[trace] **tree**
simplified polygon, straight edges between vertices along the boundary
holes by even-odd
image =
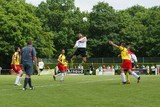
[[[91,52],[93,57],[103,57],[110,56],[112,52],[110,52],[110,48],[108,48],[107,41],[108,39],[113,40],[114,40],[115,36],[117,36],[118,31],[118,27],[116,14],[114,9],[107,3],[101,2],[98,3],[98,4],[94,6],[91,13],[90,14],[90,42],[89,40],[90,50]],[[102,54],[99,54],[100,53]]]
[[[47,57],[51,56],[53,52],[54,46],[52,43],[53,38],[50,32],[45,32],[41,26],[41,22],[39,20],[35,15],[35,9],[37,9],[33,6],[25,3],[25,1],[21,0],[13,0],[9,1],[3,0],[0,5],[1,12],[0,13],[0,34],[1,32],[0,38],[2,42],[0,43],[1,57],[1,61],[6,60],[3,62],[5,62],[9,65],[11,57],[14,51],[14,46],[18,46],[22,47],[26,45],[26,40],[28,39],[32,39],[36,48],[40,49],[42,50],[37,50],[37,55],[41,57],[42,56]],[[49,44],[51,45],[46,45]]]

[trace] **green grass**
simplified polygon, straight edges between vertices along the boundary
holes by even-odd
[[[8,76],[0,76],[0,107],[159,107],[160,105],[159,99],[160,97],[160,77],[158,76],[141,76],[141,81],[138,85],[135,78],[134,80],[131,75],[131,84],[127,85],[122,85],[120,76],[66,76],[64,82],[60,82],[58,77],[57,81],[53,81],[52,76],[32,76],[33,84],[35,86],[35,90],[31,90],[21,91],[22,87],[16,86],[13,85],[15,78],[15,76],[10,76],[6,75]]]

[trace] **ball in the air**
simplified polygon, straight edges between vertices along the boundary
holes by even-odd
[[[83,17],[82,21],[83,19],[83,22],[87,22],[88,18],[87,20],[87,17]]]

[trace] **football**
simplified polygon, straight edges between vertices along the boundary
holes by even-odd
[[[83,17],[82,21],[83,19],[83,22],[87,22],[88,18],[87,20],[87,17]]]

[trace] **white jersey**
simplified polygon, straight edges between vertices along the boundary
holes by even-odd
[[[87,38],[85,37],[82,38],[76,41],[76,43],[74,47],[81,48],[86,48],[87,44]]]
[[[44,65],[44,62],[39,62],[38,65],[39,69],[43,69]]]
[[[130,58],[131,58],[131,62],[134,63],[138,62],[137,59],[136,55],[134,54],[129,54]]]

